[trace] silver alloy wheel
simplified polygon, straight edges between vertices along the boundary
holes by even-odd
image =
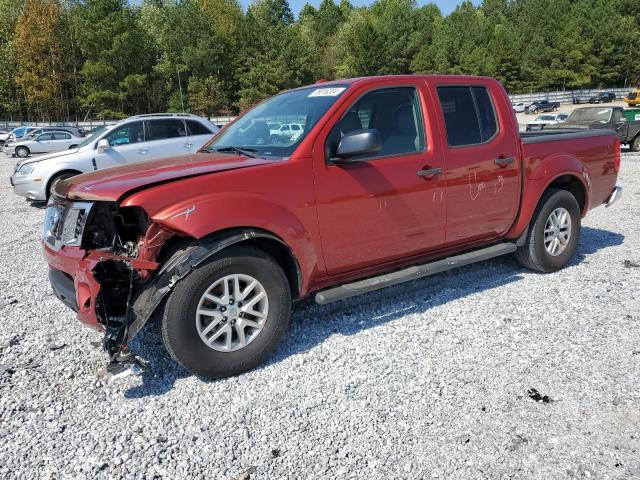
[[[201,339],[206,345],[214,350],[222,352],[231,352],[243,348],[257,338],[267,320],[268,310],[268,299],[266,291],[260,282],[251,276],[242,274],[232,274],[217,280],[206,290],[199,301],[196,313],[196,324],[198,333]]]
[[[571,231],[572,223],[570,214],[564,207],[559,207],[551,212],[546,222],[544,230],[544,243],[546,251],[553,256],[558,256],[565,250],[571,237]]]
[[[26,148],[22,147],[18,147],[15,151],[16,156],[17,156],[20,158],[25,158],[27,157],[29,152],[28,151]]]

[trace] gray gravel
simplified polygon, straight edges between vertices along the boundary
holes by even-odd
[[[145,329],[133,348],[152,363],[151,373],[105,386],[98,374],[106,359],[95,345],[101,335],[86,328],[51,293],[39,245],[43,212],[13,194],[7,180],[13,161],[0,156],[0,376],[0,478],[37,478],[294,479],[357,478],[555,479],[568,478],[619,479],[640,478],[640,296],[640,260],[638,216],[640,204],[640,155],[624,154],[621,178],[626,190],[622,201],[611,209],[597,208],[585,220],[578,256],[568,269],[546,276],[525,271],[511,258],[499,259],[325,307],[305,303],[295,306],[292,327],[274,357],[263,367],[239,377],[217,382],[203,382],[177,367],[166,354],[154,329]],[[551,402],[534,402],[526,392],[533,387]]]

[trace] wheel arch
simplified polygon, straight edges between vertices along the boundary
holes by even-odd
[[[248,227],[223,230],[199,239],[191,237],[177,236],[166,242],[157,258],[164,260],[161,270],[147,285],[145,289],[134,301],[132,307],[135,318],[127,332],[127,339],[131,340],[147,322],[176,284],[185,278],[196,268],[208,259],[230,247],[237,245],[252,245],[273,256],[276,261],[285,263],[280,263],[290,284],[293,298],[297,298],[300,291],[303,287],[301,270],[297,259],[287,244],[275,234],[262,229]]]
[[[50,174],[46,181],[45,192],[47,196],[54,181],[58,179],[61,175],[68,174],[79,175],[83,173],[79,170],[71,168],[63,168]]]
[[[591,184],[588,172],[584,166],[577,158],[567,155],[552,155],[546,159],[532,172],[524,179],[525,185],[520,210],[520,215],[507,235],[507,238],[518,238],[527,231],[534,214],[546,191],[552,188],[567,190],[577,199],[583,217],[590,208],[590,198]]]

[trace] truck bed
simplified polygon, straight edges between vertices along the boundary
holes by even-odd
[[[552,130],[544,130],[525,132],[520,132],[520,137],[525,145],[530,144],[552,142],[566,140],[570,140],[595,137],[616,135],[614,131],[609,129],[575,129],[577,128],[560,129],[556,128]]]

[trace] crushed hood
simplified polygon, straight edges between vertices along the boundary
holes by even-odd
[[[54,189],[56,195],[74,200],[101,201],[117,201],[129,192],[179,179],[229,170],[279,162],[279,159],[250,158],[245,156],[229,154],[198,153],[188,156],[171,157],[164,159],[129,164],[100,170],[76,176],[57,182]]]

